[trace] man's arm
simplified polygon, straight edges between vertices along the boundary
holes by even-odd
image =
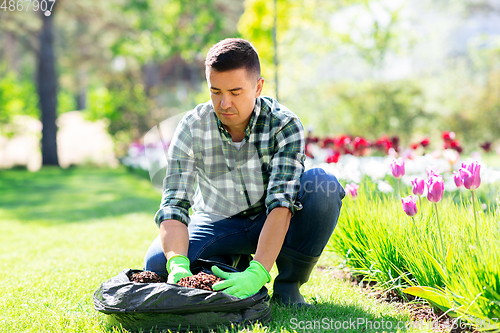
[[[185,224],[177,220],[169,219],[161,222],[160,227],[160,237],[163,250],[167,260],[168,283],[176,283],[181,279],[192,275],[190,268],[190,262],[187,256],[189,241],[188,230]]]
[[[160,235],[162,247],[166,257],[168,261],[172,256],[176,255],[180,255],[187,256],[188,251],[189,239],[188,229],[185,224],[177,220],[163,220],[160,225]]]
[[[262,264],[269,273],[282,247],[289,225],[291,217],[291,213],[289,209],[285,207],[275,207],[268,215],[260,234],[254,259]]]
[[[190,262],[187,256],[189,243],[188,225],[190,221],[189,216],[190,200],[193,196],[193,185],[196,172],[195,171],[194,153],[192,147],[192,138],[188,118],[184,117],[177,127],[169,147],[168,156],[168,160],[161,205],[155,217],[155,221],[159,227],[161,245],[167,261],[168,283],[176,283],[183,277],[191,276],[190,266]]]

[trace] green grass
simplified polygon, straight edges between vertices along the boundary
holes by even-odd
[[[0,171],[0,326],[0,332],[117,332],[121,330],[107,326],[106,316],[94,310],[92,295],[99,285],[125,268],[141,268],[144,254],[158,231],[152,219],[160,202],[161,194],[148,181],[121,168],[113,170],[72,168],[67,170],[55,168],[45,168],[36,173],[20,170]],[[315,270],[310,281],[301,288],[307,300],[316,304],[313,310],[297,310],[273,305],[273,321],[266,326],[256,326],[239,332],[296,332],[327,331],[324,325],[320,330],[304,329],[308,325],[329,323],[333,329],[332,320],[340,323],[359,320],[385,322],[390,321],[394,327],[409,320],[408,313],[397,307],[368,298],[357,289],[331,277],[330,270]],[[377,332],[382,330],[373,329],[363,330],[364,326],[357,329],[341,329],[342,332]],[[335,264],[326,252],[319,265],[327,266]],[[410,329],[406,332],[429,332],[429,329]],[[272,276],[277,275],[273,268]]]

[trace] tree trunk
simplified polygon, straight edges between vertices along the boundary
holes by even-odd
[[[43,22],[39,37],[40,46],[38,56],[37,80],[38,85],[39,105],[41,113],[42,131],[42,138],[41,142],[42,150],[42,165],[59,165],[58,160],[56,136],[57,137],[56,113],[57,103],[57,78],[55,68],[55,64],[53,27],[54,7],[50,16],[46,16],[44,12],[40,11]]]

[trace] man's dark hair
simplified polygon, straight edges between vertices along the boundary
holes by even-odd
[[[260,64],[259,57],[257,52],[250,42],[239,38],[227,38],[212,46],[207,55],[205,62],[206,71],[211,68],[217,71],[222,72],[243,68],[247,70],[250,75],[255,75],[257,80],[260,76]]]

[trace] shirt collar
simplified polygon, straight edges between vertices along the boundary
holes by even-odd
[[[261,102],[260,98],[256,98],[256,102],[250,120],[245,129],[245,137],[244,141],[248,139],[251,133],[260,114],[261,110]],[[226,141],[232,141],[232,138],[228,131],[225,129],[222,123],[214,111],[213,113],[220,133],[222,134],[222,138]],[[212,102],[212,108],[214,109]]]

